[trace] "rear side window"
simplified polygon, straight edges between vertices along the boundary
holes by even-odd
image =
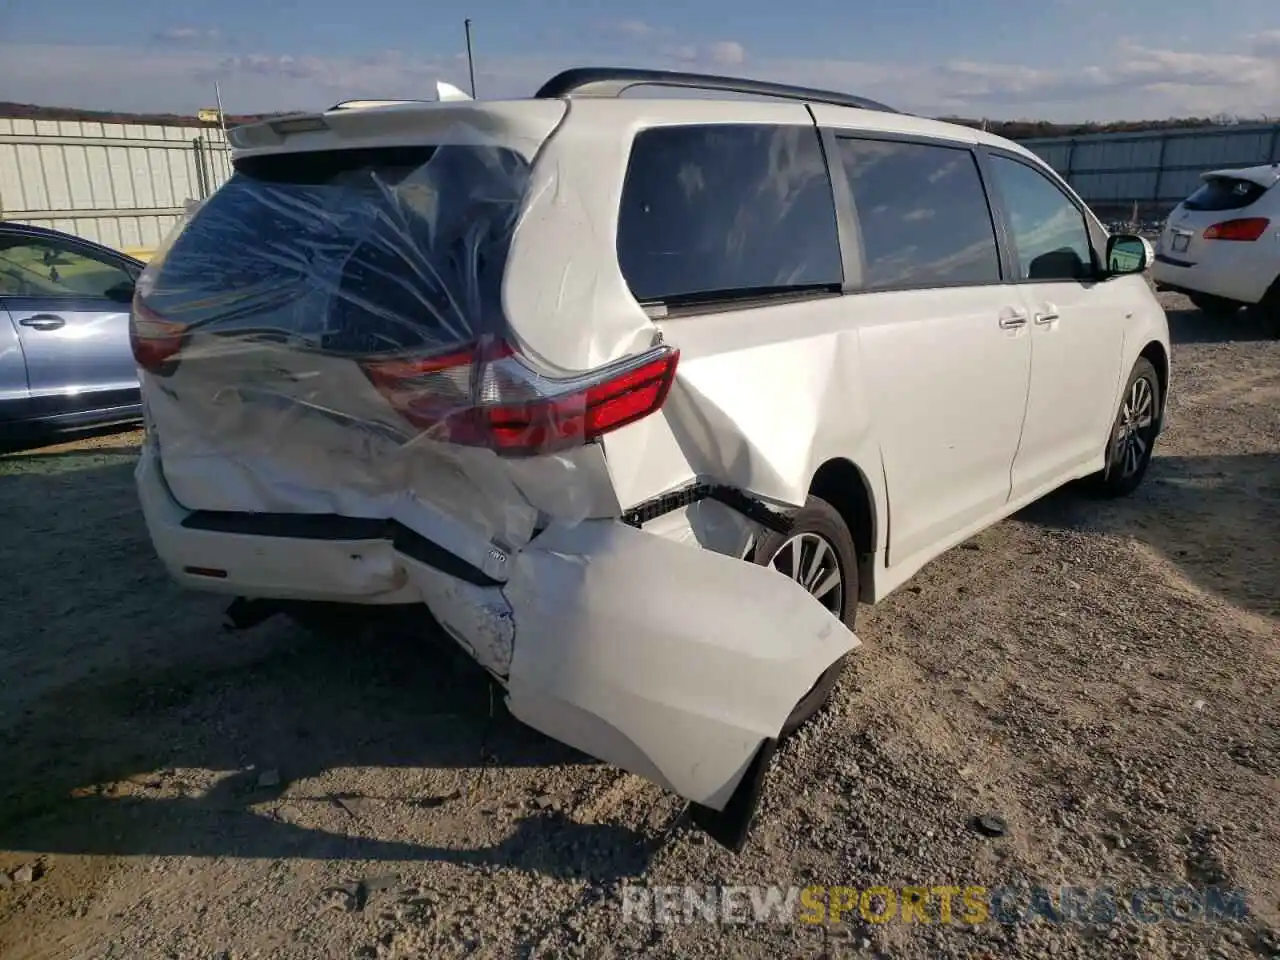
[[[1206,181],[1189,197],[1183,203],[1184,209],[1204,211],[1220,211],[1241,209],[1252,204],[1265,193],[1267,188],[1247,180],[1227,177],[1213,177]]]
[[[286,338],[336,352],[365,353],[460,344],[501,322],[500,284],[509,246],[527,187],[530,167],[518,154],[494,146],[354,149],[243,158],[231,179],[204,203],[144,282],[146,305],[168,319],[215,330]]]
[[[132,275],[119,263],[64,238],[18,234],[9,236],[0,233],[0,295],[15,296],[104,299],[127,302],[131,299]]]
[[[839,138],[840,156],[857,211],[865,260],[863,288],[873,290],[995,283],[1000,281],[999,257],[993,221],[977,165],[972,153],[963,147],[856,138]]]
[[[633,295],[642,302],[686,303],[808,287],[841,287],[843,275],[832,190],[816,130],[810,126],[721,125],[664,127],[643,131],[635,138],[624,185],[618,225],[617,250],[620,267]]]

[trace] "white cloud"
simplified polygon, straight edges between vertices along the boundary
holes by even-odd
[[[1250,46],[1255,55],[1262,57],[1280,58],[1280,30],[1268,30],[1254,35],[1250,38],[1251,42]]]
[[[733,41],[719,41],[708,45],[705,49],[705,56],[714,63],[722,65],[735,65],[743,63],[746,58],[746,51],[740,43]]]
[[[665,57],[686,64],[694,62],[699,58],[699,48],[693,44],[668,44],[660,48],[660,53]]]
[[[1225,113],[1244,117],[1280,113],[1280,30],[1241,38],[1232,55],[1212,55],[1122,42],[1096,64],[1069,68],[959,60],[943,63],[754,58],[736,41],[660,44],[655,30],[630,64],[725,72],[860,94],[918,113],[1060,120],[1111,120]],[[209,103],[214,79],[218,81],[229,113],[323,108],[340,99],[367,97],[430,97],[437,79],[467,88],[466,58],[451,53],[432,56],[391,50],[373,56],[344,58],[305,56],[283,51],[244,51],[231,56],[201,41],[140,46],[0,44],[0,89],[6,99],[51,105],[131,111],[191,112]],[[478,93],[483,97],[526,96],[558,70],[604,59],[587,48],[562,54],[499,58],[482,55],[476,60]]]
[[[1161,117],[1210,112],[1245,116],[1273,112],[1280,100],[1280,60],[1246,54],[1214,54],[1156,49],[1122,41],[1105,64],[1069,69],[1046,69],[1020,65],[950,61],[935,71],[946,83],[946,99],[979,108],[1040,104],[1059,114],[1067,104],[1086,108],[1074,111],[1075,119],[1106,119],[1123,111],[1132,117]]]
[[[153,35],[153,39],[162,42],[178,44],[184,44],[208,42],[216,42],[222,39],[222,32],[216,28],[205,28],[190,26],[177,26],[160,30]]]
[[[659,52],[668,59],[676,61],[683,66],[690,66],[700,63],[706,63],[725,66],[742,64],[746,59],[746,51],[742,45],[734,41],[720,41],[702,45],[688,43],[680,44],[666,44],[659,48]]]
[[[633,19],[626,19],[606,24],[606,32],[613,33],[632,40],[645,40],[655,35],[656,29],[644,21]]]

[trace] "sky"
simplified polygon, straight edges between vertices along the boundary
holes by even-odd
[[[656,67],[724,73],[821,87],[869,96],[912,113],[1071,122],[1219,115],[1280,116],[1280,4],[1271,0],[897,0],[858,3],[851,0],[644,0],[490,0],[458,5],[427,0],[105,0],[0,0],[0,99],[52,106],[189,113],[213,105],[216,82],[228,113],[321,109],[352,98],[432,98],[437,79],[468,89],[463,19],[472,18],[477,93],[484,98],[527,96],[560,68],[594,65]]]

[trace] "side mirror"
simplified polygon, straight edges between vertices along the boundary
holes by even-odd
[[[1108,237],[1106,253],[1107,273],[1112,276],[1141,273],[1154,264],[1155,254],[1151,243],[1141,236],[1126,234],[1118,234]]]

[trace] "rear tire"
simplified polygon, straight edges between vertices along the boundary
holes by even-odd
[[[858,579],[857,552],[852,534],[837,510],[821,498],[809,496],[804,507],[794,515],[792,529],[786,534],[771,532],[760,539],[754,551],[754,561],[796,579],[804,587],[850,630],[854,630],[858,601]],[[846,665],[846,657],[842,657],[823,672],[812,687],[797,704],[782,727],[779,739],[785,739],[815,715],[829,699]],[[823,592],[835,574],[839,575],[838,596],[831,589]],[[823,547],[829,552],[815,558]]]
[[[1115,498],[1131,494],[1141,483],[1149,466],[1161,421],[1162,401],[1159,378],[1153,365],[1144,358],[1139,357],[1126,384],[1107,444],[1105,469],[1091,478],[1093,493],[1104,498]]]
[[[1193,293],[1188,295],[1193,305],[1208,317],[1225,319],[1236,314],[1242,306],[1240,302],[1217,296],[1200,293]]]

